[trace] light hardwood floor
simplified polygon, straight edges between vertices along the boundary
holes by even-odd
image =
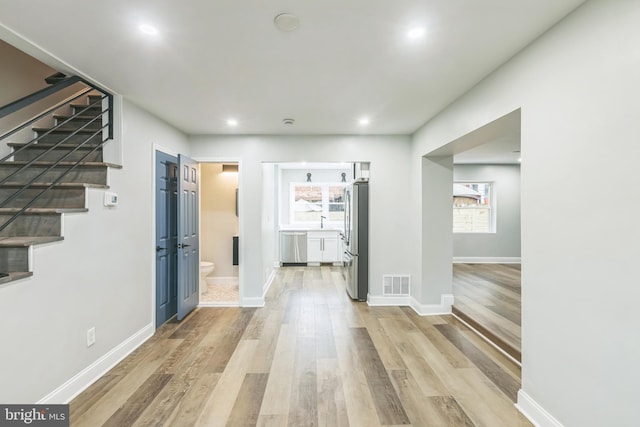
[[[521,264],[453,264],[453,283],[454,303],[453,312],[472,326],[517,360],[521,360]]]
[[[71,425],[76,426],[300,426],[509,426],[531,426],[512,404],[520,385],[518,367],[450,316],[419,317],[410,308],[388,307],[370,307],[364,303],[354,303],[347,297],[339,268],[334,267],[280,268],[268,294],[265,308],[199,308],[181,323],[171,322],[160,327],[152,338],[71,402]]]

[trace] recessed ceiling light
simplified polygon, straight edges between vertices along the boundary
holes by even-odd
[[[238,121],[236,119],[230,118],[232,119],[228,119],[226,123],[227,123],[228,126],[234,127],[238,125]]]
[[[421,38],[424,37],[425,33],[425,29],[422,27],[415,27],[406,32],[406,37],[410,40],[416,40]]]
[[[293,125],[295,122],[296,121],[292,118],[284,118],[282,122],[286,125]]]
[[[296,30],[299,26],[300,21],[297,16],[289,13],[282,13],[277,15],[274,19],[274,23],[277,28],[282,31],[287,32]]]
[[[520,157],[516,160],[520,163],[522,162],[522,158]]]
[[[366,117],[365,117],[358,119],[358,123],[362,126],[365,126],[369,124],[370,123],[370,119]]]
[[[140,24],[138,27],[139,31],[144,34],[148,36],[156,36],[160,33],[159,32],[157,28],[151,25],[147,24]]]

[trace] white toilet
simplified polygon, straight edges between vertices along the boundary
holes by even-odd
[[[215,266],[214,262],[202,261],[200,263],[200,270],[199,291],[200,295],[204,293],[207,289],[207,284],[206,277],[214,270]]]

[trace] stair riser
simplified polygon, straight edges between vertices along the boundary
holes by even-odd
[[[63,178],[61,182],[66,183],[81,183],[103,185],[107,185],[107,167],[85,167],[79,166],[70,172]],[[9,179],[12,182],[27,182],[34,178],[48,167],[32,165],[28,168],[18,173]],[[68,167],[59,166],[45,173],[36,180],[39,182],[54,182]],[[1,180],[20,168],[17,165],[5,164],[0,164],[0,178]]]
[[[14,161],[29,161],[46,152],[48,148],[29,147],[14,154]],[[56,148],[37,160],[40,161],[49,161],[56,162],[72,150],[68,149]],[[80,149],[73,152],[70,156],[66,157],[64,161],[72,162],[79,161],[82,157],[86,155],[89,150]],[[89,162],[102,162],[103,160],[102,151],[100,147],[97,150],[93,152],[85,159],[82,161]]]
[[[0,232],[0,237],[33,236],[62,236],[62,217],[60,214],[40,215],[36,215],[22,214],[6,228]],[[0,224],[3,224],[11,218],[12,215],[0,214]]]
[[[69,134],[61,133],[51,133],[39,139],[40,143],[55,143],[60,142],[66,138]],[[76,134],[66,139],[63,143],[76,144],[80,144],[84,142],[91,135],[85,134]],[[92,144],[100,144],[102,141],[102,136],[99,132],[98,134],[92,137],[85,145]],[[37,132],[38,137],[46,132]]]
[[[76,188],[54,188],[48,191],[30,206],[32,208],[86,208],[86,203],[85,188],[78,189]],[[2,205],[3,208],[22,208],[44,189],[39,188],[27,189],[15,198],[7,203]],[[0,203],[17,191],[15,188],[0,188]]]
[[[88,95],[88,104],[94,104],[92,103],[99,101],[101,98],[102,100],[102,95]]]
[[[7,272],[30,271],[29,260],[29,247],[17,247],[15,248],[9,247],[7,248],[0,248],[0,272]]]
[[[74,130],[90,122],[90,123],[82,129],[93,130],[99,129],[102,125],[102,120],[98,118],[92,121],[92,119],[83,117],[84,118],[74,118],[70,120],[63,125],[63,128],[68,128]],[[55,126],[59,125],[63,123],[69,119],[59,119],[59,118],[55,120]]]
[[[102,113],[103,109],[101,105],[93,106],[87,109],[88,105],[84,105],[82,106],[72,106],[72,114],[74,115],[79,113],[84,116],[93,116],[91,117],[98,115]]]

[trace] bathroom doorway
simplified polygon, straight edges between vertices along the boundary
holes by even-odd
[[[239,306],[239,259],[238,255],[240,242],[239,235],[238,186],[239,163],[234,162],[202,162],[200,166],[201,183],[200,214],[200,260],[201,269],[199,306]]]

